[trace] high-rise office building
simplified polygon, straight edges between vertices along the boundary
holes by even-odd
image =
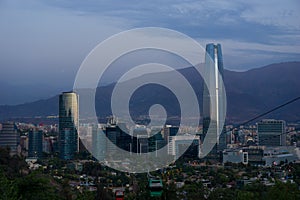
[[[223,60],[221,46],[220,44],[215,44],[211,43],[206,45],[205,68],[205,76],[209,84],[210,90],[206,84],[204,84],[203,97],[203,134],[201,139],[202,143],[208,131],[209,127],[211,127],[212,132],[218,134],[218,130],[223,130],[215,137],[220,137],[214,149],[217,151],[223,151],[226,147],[226,138],[225,131],[226,133],[225,127],[219,127],[224,123],[223,119],[225,119],[225,103],[224,99],[225,97],[224,90],[221,78],[223,78]],[[214,96],[217,98],[212,98],[210,97]],[[215,101],[211,102],[212,99]],[[212,94],[209,93],[212,92]]]
[[[110,126],[106,127],[106,136],[110,141],[112,143],[107,143],[106,148],[107,155],[113,155],[117,150],[117,138],[121,137],[120,136],[120,129],[115,125],[108,125]]]
[[[183,135],[169,136],[168,154],[170,155],[174,155],[175,157],[175,159],[177,159],[182,155],[194,156],[197,157],[199,153],[200,136],[196,136],[187,134]]]
[[[286,144],[285,124],[285,121],[282,120],[266,119],[258,123],[257,126],[258,139],[259,145],[268,146],[285,146]]]
[[[105,160],[106,152],[106,138],[105,133],[104,133],[100,124],[96,124],[92,125],[92,153],[95,158],[100,162],[104,161]]]
[[[147,153],[149,148],[148,137],[148,132],[146,127],[142,126],[137,126],[139,127],[135,127],[133,131],[133,152],[140,153]]]
[[[43,132],[42,130],[38,130],[32,129],[34,130],[30,130],[28,136],[29,143],[28,146],[28,157],[31,158],[41,158],[43,153]]]
[[[166,125],[163,129],[163,134],[165,141],[168,141],[170,136],[176,136],[179,130],[179,127],[177,126]]]
[[[151,137],[148,138],[148,151],[151,152],[156,152],[156,156],[157,154],[157,150],[158,150],[164,147],[167,143],[164,139],[161,133],[162,132],[160,127],[152,127],[151,130]],[[164,153],[166,153],[165,151]]]
[[[120,123],[119,121],[118,126],[120,130],[120,137],[117,138],[117,146],[122,149],[127,151],[132,152],[132,137],[129,133],[129,131],[125,123]]]
[[[62,159],[69,160],[74,158],[75,153],[79,151],[78,124],[79,126],[78,117],[79,113],[78,104],[78,96],[76,93],[72,92],[63,92],[59,97],[59,148],[60,158]]]
[[[114,156],[114,155],[117,150],[117,148],[120,148],[126,151],[132,151],[132,137],[128,134],[127,133],[128,131],[125,124],[123,123],[118,123],[116,118],[115,117],[111,117],[109,120],[105,131],[107,139],[111,141],[110,142],[106,144],[106,155],[109,156]]]
[[[20,135],[17,130],[15,123],[11,122],[7,122],[2,124],[2,129],[0,132],[0,145],[3,149],[4,148],[8,147],[10,150],[10,154],[13,155],[17,154],[18,152],[18,148],[20,140]]]

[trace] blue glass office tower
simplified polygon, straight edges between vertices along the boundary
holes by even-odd
[[[213,132],[217,133],[221,125],[225,122],[221,121],[225,118],[225,103],[224,98],[225,94],[223,94],[224,90],[221,78],[223,79],[223,60],[221,46],[220,44],[215,44],[211,43],[206,45],[205,68],[205,75],[208,81],[211,88],[208,89],[206,84],[204,84],[203,99],[203,137],[200,139],[203,141],[208,131],[210,125]],[[215,151],[223,151],[226,147],[226,131],[224,127],[219,135],[219,139],[215,147]],[[215,98],[210,98],[213,94],[217,97]],[[212,99],[216,102],[211,102]],[[210,91],[214,94],[208,92]]]
[[[28,157],[31,158],[41,158],[43,153],[43,131],[41,130],[30,130],[29,133],[28,137],[29,141],[28,148]]]
[[[78,106],[78,96],[76,93],[72,92],[63,92],[59,97],[59,152],[60,158],[66,160],[70,160],[74,158],[75,153],[79,151],[78,125],[79,124],[78,119],[78,113],[79,115]]]

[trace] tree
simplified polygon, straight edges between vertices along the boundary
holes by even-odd
[[[268,190],[267,199],[271,199],[286,200],[300,199],[300,193],[298,189],[296,184],[293,184],[289,182],[288,183],[276,182],[277,183]]]
[[[8,148],[1,148],[0,146],[0,168],[3,169],[3,173],[4,173],[6,177],[11,178],[19,177],[24,173],[22,172],[27,170],[27,164],[24,159],[16,155],[12,156],[10,154],[10,149]]]
[[[222,188],[218,188],[214,190],[210,193],[210,194],[208,199],[211,200],[219,199],[230,200],[235,199],[236,195],[235,191],[231,189]]]
[[[173,183],[175,182],[171,182],[167,187],[164,187],[163,195],[161,195],[165,198],[164,199],[170,200],[174,200],[178,199],[177,195],[176,191],[177,193],[177,189],[175,184]]]
[[[189,185],[186,185],[184,188],[184,189],[187,193],[187,198],[190,199],[196,199],[198,200],[205,199],[204,194],[205,196],[205,191],[203,186],[202,183],[193,183]]]
[[[254,193],[247,191],[243,191],[239,190],[237,193],[237,200],[251,200],[255,199],[255,197]]]
[[[267,188],[266,186],[260,183],[252,183],[252,184],[244,186],[243,191],[246,191],[252,193],[254,195],[254,199],[264,199],[266,198],[266,194]]]
[[[95,200],[95,193],[90,191],[84,191],[78,195],[76,199],[77,200]]]
[[[18,198],[17,188],[15,183],[14,182],[7,179],[2,171],[0,171],[0,200],[17,200]]]
[[[18,192],[18,196],[25,200],[44,200],[57,199],[61,199],[57,192],[56,191],[57,189],[54,184],[50,178],[42,174],[37,173],[39,172],[34,172],[22,178],[19,178],[17,181]]]
[[[97,189],[96,198],[94,199],[99,200],[111,200],[113,199],[111,194],[108,192],[106,188],[104,188],[103,184],[99,183],[98,182]]]

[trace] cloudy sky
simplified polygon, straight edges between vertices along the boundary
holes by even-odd
[[[74,0],[0,0],[0,84],[13,88],[13,86],[35,86],[45,87],[49,86],[63,89],[72,87],[75,75],[82,61],[97,44],[113,34],[133,28],[151,26],[169,28],[183,33],[197,40],[200,44],[204,45],[209,42],[217,42],[222,44],[225,68],[240,71],[262,66],[273,63],[288,61],[300,61],[300,0],[254,0],[250,1],[234,0],[229,1],[185,0]]]

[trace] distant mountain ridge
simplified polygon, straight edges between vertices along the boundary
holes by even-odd
[[[224,70],[224,80],[227,96],[227,120],[230,122],[242,122],[290,100],[296,97],[300,96],[300,62],[288,62],[273,64],[259,68],[253,69],[243,72],[237,72]],[[0,120],[15,118],[31,117],[40,116],[58,115],[58,95],[48,99],[12,106],[0,106]],[[153,88],[149,87],[146,93],[142,90],[138,92],[135,99],[133,100],[132,113],[137,115],[145,113],[146,106],[152,103],[149,99],[155,95],[157,102],[167,102],[165,106],[171,109],[177,101],[166,101],[167,95],[158,88]],[[108,98],[114,86],[113,84],[98,88],[96,96],[96,108],[98,115],[105,116],[110,114],[110,99]],[[289,121],[300,121],[300,100],[264,117],[269,118],[283,119]],[[198,78],[194,68],[186,68],[179,71],[189,79],[195,90],[201,104],[202,91],[203,83]],[[177,80],[172,80],[172,74],[165,74],[169,72],[164,72],[163,76],[175,85]]]
[[[228,101],[228,112],[227,114],[231,120],[235,121],[239,118],[246,120],[254,116],[284,103],[292,99],[300,96],[300,83],[299,79],[300,71],[300,62],[289,62],[287,63],[281,63],[269,65],[261,68],[254,69],[244,72],[235,72],[225,71],[224,76],[229,78],[225,78],[225,82]],[[296,121],[300,119],[300,101],[297,101],[265,117],[283,119],[290,121]]]

